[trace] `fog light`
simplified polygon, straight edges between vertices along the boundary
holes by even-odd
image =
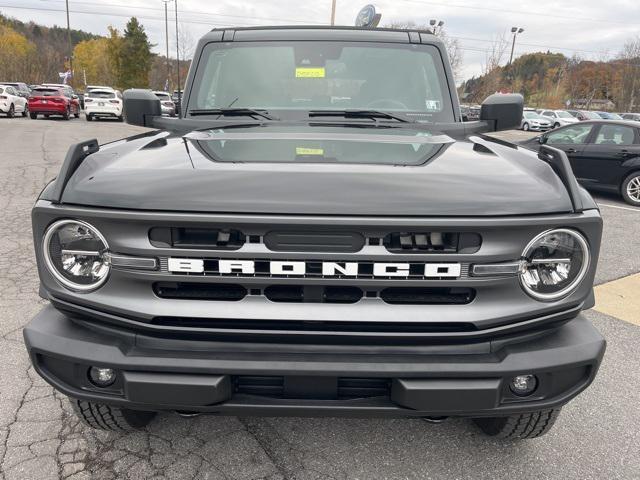
[[[107,387],[111,385],[115,382],[116,378],[116,373],[113,369],[107,368],[91,367],[89,370],[89,377],[92,383],[98,387],[102,388]]]
[[[533,375],[519,375],[512,378],[509,386],[511,391],[515,394],[519,396],[525,396],[529,395],[534,392],[537,387],[537,378]]]

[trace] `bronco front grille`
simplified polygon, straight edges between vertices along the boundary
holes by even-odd
[[[248,296],[263,296],[271,302],[284,303],[318,303],[355,304],[364,298],[371,299],[379,298],[387,304],[406,305],[462,305],[470,303],[475,298],[475,290],[470,288],[456,287],[391,287],[379,289],[363,289],[353,286],[293,285],[270,285],[264,288],[257,287],[249,288],[236,284],[232,284],[173,282],[158,282],[153,285],[154,292],[159,298],[172,299],[217,301],[239,301]]]

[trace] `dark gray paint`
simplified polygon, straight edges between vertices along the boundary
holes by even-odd
[[[167,135],[161,133],[156,136],[147,137],[104,149],[86,159],[69,181],[62,199],[64,203],[127,209],[221,213],[248,213],[353,215],[486,216],[554,213],[572,211],[571,201],[563,184],[550,167],[531,152],[486,142],[493,153],[475,151],[472,141],[458,142],[444,149],[440,155],[421,166],[310,164],[227,164],[213,161],[192,143],[176,136],[166,138],[167,142],[152,142]]]

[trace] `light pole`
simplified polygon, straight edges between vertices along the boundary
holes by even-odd
[[[509,63],[510,66],[512,64],[515,47],[516,40],[516,36],[524,32],[524,29],[519,27],[512,27],[511,30],[513,37],[511,53]]]
[[[166,45],[166,67],[167,83],[168,83],[170,76],[169,48],[168,25],[168,3],[172,0],[162,0],[164,4],[165,14],[165,23]]]
[[[335,25],[336,6],[336,4],[337,0],[332,0],[331,22],[331,26]]]
[[[178,97],[181,101],[181,97],[182,93],[181,91],[180,74],[180,67],[179,48],[179,44],[178,21],[178,12],[177,1],[179,0],[174,0],[175,12],[175,17],[176,39],[176,52],[177,74],[177,83]]]
[[[437,35],[439,31],[441,32],[445,22],[441,20],[433,19],[431,19],[429,23],[432,28],[432,34]],[[438,28],[440,29],[438,32]]]
[[[73,77],[73,54],[71,38],[70,28],[69,5],[68,0],[65,0],[66,8],[67,31],[67,35],[69,56],[69,69],[71,73],[71,77]]]

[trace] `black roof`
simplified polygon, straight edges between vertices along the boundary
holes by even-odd
[[[443,42],[427,30],[411,29],[373,28],[365,28],[346,26],[309,26],[294,25],[290,26],[268,26],[217,28],[212,30],[204,36],[202,40],[215,41],[273,41],[318,40],[387,42],[392,43],[420,43],[439,44]]]

